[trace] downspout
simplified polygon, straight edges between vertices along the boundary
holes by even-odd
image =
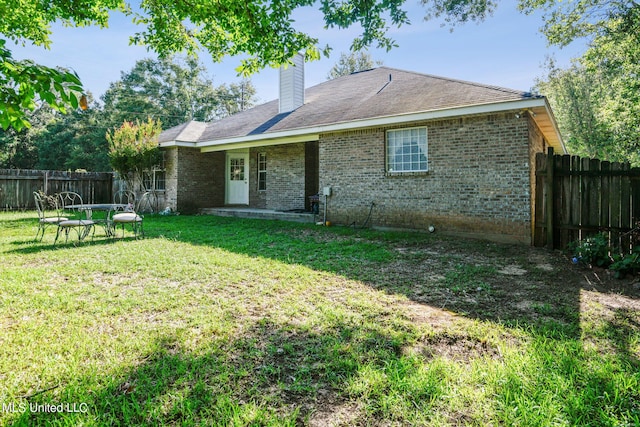
[[[325,200],[324,201],[324,212],[323,225],[327,225],[326,219],[327,217],[327,204],[328,196],[325,192],[324,196]]]

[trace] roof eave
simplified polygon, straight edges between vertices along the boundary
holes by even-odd
[[[159,142],[158,146],[162,148],[179,147],[196,148],[196,142],[190,141],[171,140],[167,141]]]
[[[317,140],[320,134],[341,131],[393,125],[420,121],[451,118],[456,117],[504,112],[514,110],[522,110],[536,112],[532,115],[537,124],[541,119],[540,114],[547,116],[549,126],[541,129],[546,140],[556,149],[566,153],[555,119],[544,96],[528,99],[481,104],[419,112],[408,113],[321,125],[252,135],[245,135],[192,143],[177,141],[165,142],[160,144],[161,147],[184,147],[199,148],[202,152],[220,151],[234,149],[274,145],[307,141]]]

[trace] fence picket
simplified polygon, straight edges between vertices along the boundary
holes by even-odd
[[[73,191],[79,193],[87,203],[101,203],[111,201],[113,196],[114,173],[50,171],[11,169],[0,169],[0,208],[5,210],[24,209],[35,209],[33,191],[42,191],[49,195],[63,191]]]
[[[623,252],[627,252],[630,248],[630,235],[624,232],[633,228],[633,222],[631,216],[631,184],[630,177],[626,174],[621,177],[621,189],[620,218],[621,230],[620,247]],[[628,163],[623,165],[623,171],[627,172],[630,171],[630,166]]]
[[[553,151],[536,157],[536,187],[535,226],[533,242],[537,246],[550,246],[554,248],[564,248],[571,242],[598,233],[605,233],[609,237],[611,244],[618,247],[623,251],[628,251],[634,243],[629,233],[640,220],[640,169],[630,167],[629,163],[618,163],[568,156],[553,155]],[[553,192],[553,200],[542,197],[550,187]],[[552,211],[544,207],[549,202],[553,204]],[[547,218],[550,211],[554,218]],[[553,224],[550,230],[548,224]]]
[[[601,231],[600,216],[601,184],[601,177],[600,160],[596,159],[589,159],[589,171],[593,172],[587,176],[591,187],[588,208],[588,218],[589,226],[594,228],[594,233]]]
[[[535,187],[534,226],[535,224],[533,242],[535,246],[540,247],[545,245],[546,224],[545,211],[545,184],[547,157],[544,153],[537,153],[536,158],[536,172],[535,176],[536,182]]]

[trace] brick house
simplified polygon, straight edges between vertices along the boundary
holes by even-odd
[[[280,98],[212,123],[191,122],[163,131],[159,145],[166,150],[166,195],[169,206],[180,211],[229,206],[281,211],[310,210],[309,196],[320,193],[320,211],[322,216],[326,205],[327,219],[336,224],[365,224],[382,228],[426,229],[432,224],[439,232],[456,233],[530,243],[532,237],[535,183],[535,154],[553,146],[556,152],[565,152],[549,103],[541,96],[507,89],[383,67],[345,76],[304,89],[304,70],[301,59],[297,65],[280,71]]]

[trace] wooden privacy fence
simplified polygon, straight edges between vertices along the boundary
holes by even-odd
[[[539,153],[536,158],[536,187],[534,245],[565,249],[569,243],[599,233],[607,234],[611,245],[623,251],[628,251],[633,243],[630,231],[634,229],[640,220],[640,169],[630,167],[629,163],[617,163],[564,155],[555,155],[551,148],[548,154]]]
[[[23,209],[35,209],[33,191],[43,191],[47,194],[52,194],[64,191],[73,191],[79,193],[85,203],[103,203],[110,202],[113,197],[113,189],[114,173],[48,171],[12,169],[0,169],[0,209],[8,210]]]

